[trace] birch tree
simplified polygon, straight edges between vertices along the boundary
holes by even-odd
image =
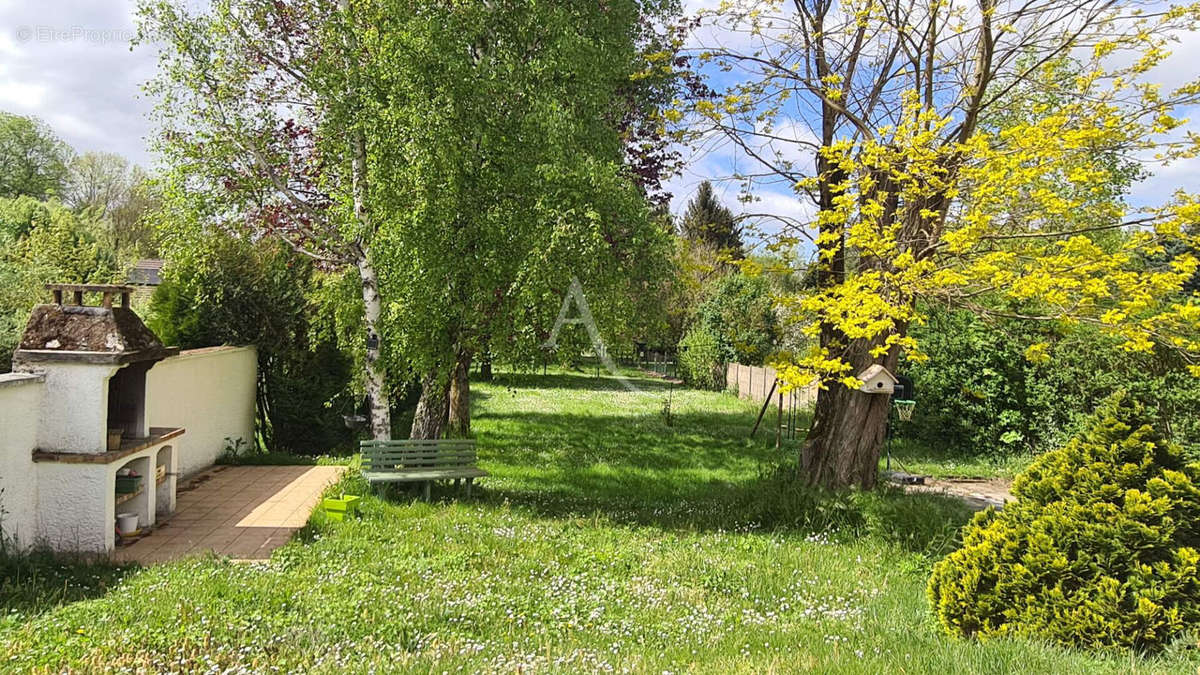
[[[438,58],[441,46],[426,39],[429,22],[419,2],[390,2],[386,26],[366,23],[377,14],[375,3],[342,0],[336,4],[312,0],[284,4],[265,0],[216,0],[206,12],[193,12],[182,2],[159,0],[140,4],[139,41],[160,46],[159,72],[146,88],[157,100],[156,117],[160,130],[157,148],[169,166],[167,197],[199,214],[210,227],[227,229],[251,238],[276,237],[329,270],[351,271],[359,277],[364,311],[364,378],[373,437],[386,440],[391,434],[389,390],[383,366],[382,307],[374,241],[381,228],[382,198],[403,198],[411,193],[394,185],[413,180],[410,166],[380,163],[410,154],[400,149],[414,137],[411,127],[435,112],[425,92],[383,86],[405,81],[405,69],[423,69]],[[369,36],[385,28],[418,58],[384,60],[363,45],[362,35]],[[399,120],[410,127],[381,124],[385,118],[393,124]]]

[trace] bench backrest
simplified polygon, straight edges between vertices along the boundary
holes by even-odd
[[[477,459],[475,441],[470,439],[433,439],[421,440],[361,441],[360,446],[364,471],[466,467],[473,466]]]

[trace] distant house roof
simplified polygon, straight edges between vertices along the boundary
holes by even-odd
[[[150,286],[156,286],[162,284],[161,273],[164,262],[162,259],[143,259],[136,262],[128,272],[128,283],[137,285]]]

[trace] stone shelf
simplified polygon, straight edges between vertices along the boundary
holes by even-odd
[[[182,428],[151,427],[149,436],[145,438],[124,440],[119,450],[100,453],[74,453],[52,452],[38,450],[33,453],[34,462],[54,462],[80,464],[109,464],[120,460],[153,446],[182,435],[186,431]]]

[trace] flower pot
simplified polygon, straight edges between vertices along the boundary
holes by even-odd
[[[120,449],[123,433],[123,429],[109,429],[107,432],[107,451],[115,451]]]
[[[138,515],[135,513],[120,513],[116,515],[116,527],[118,532],[123,536],[127,536],[135,533],[138,528]]]
[[[340,498],[325,498],[322,503],[322,506],[330,520],[337,521],[343,521],[346,515],[354,515],[357,511],[358,503],[362,497],[351,495],[344,495]]]

